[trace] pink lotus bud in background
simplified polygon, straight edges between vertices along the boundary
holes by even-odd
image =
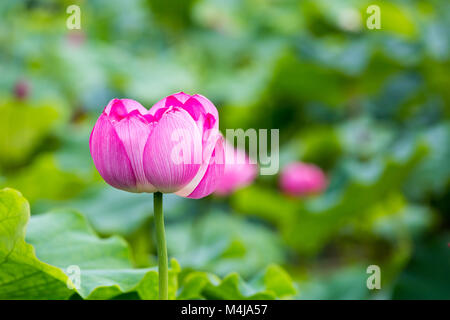
[[[294,196],[302,196],[322,192],[326,188],[327,182],[326,176],[320,168],[313,164],[308,164],[299,162],[295,162],[288,165],[282,170],[280,178],[280,187],[284,193]]]
[[[79,30],[70,30],[67,34],[66,38],[70,46],[79,47],[85,43],[86,39],[86,35],[83,31]]]
[[[109,102],[95,125],[90,137],[90,150],[96,168],[105,181],[116,188],[132,192],[152,192],[175,193],[183,197],[198,198],[205,197],[214,191],[218,180],[222,177],[224,169],[224,155],[223,138],[218,129],[218,112],[214,105],[205,97],[198,95],[191,96],[183,93],[177,93],[163,99],[148,110],[134,100],[124,99],[115,99]]]
[[[17,82],[14,87],[14,94],[18,99],[23,100],[27,98],[29,94],[30,90],[30,87],[27,81],[23,80],[21,80]]]
[[[236,148],[226,141],[225,146],[225,167],[224,174],[218,185],[215,193],[219,195],[227,195],[240,188],[242,188],[252,183],[256,177],[258,172],[258,166],[250,161],[250,159],[245,152]]]

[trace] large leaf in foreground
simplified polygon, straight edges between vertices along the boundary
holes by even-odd
[[[48,265],[38,260],[35,255],[33,246],[25,242],[25,236],[26,224],[29,218],[29,206],[25,198],[17,191],[10,189],[0,190],[0,299],[61,299],[68,298],[73,292],[66,286],[67,276],[59,268]]]
[[[158,274],[155,268],[137,269],[132,267],[128,245],[122,238],[116,236],[104,239],[98,237],[81,214],[73,211],[62,210],[34,216],[29,220],[29,206],[25,198],[18,192],[12,189],[2,189],[0,193],[0,299],[65,299],[76,293],[84,299],[108,299],[134,292],[142,299],[158,299]],[[236,273],[232,273],[222,279],[205,272],[185,270],[179,278],[180,267],[174,259],[169,274],[169,297],[174,300],[178,287],[178,277],[182,284],[178,293],[178,299],[273,299],[293,296],[296,291],[288,274],[276,265],[269,266],[266,271],[247,283]],[[80,281],[76,280],[74,270],[79,270]],[[25,231],[27,226],[27,231],[25,243]]]
[[[156,268],[133,269],[130,258],[130,250],[125,240],[116,236],[105,239],[101,239],[96,235],[82,215],[72,211],[57,211],[33,217],[30,222],[29,231],[26,239],[35,246],[37,255],[42,260],[66,270],[71,266],[75,266],[80,269],[81,280],[78,292],[83,298],[94,299],[107,299],[126,292],[137,291],[143,299],[156,299],[158,295],[157,280],[158,276]],[[171,297],[175,297],[176,284],[172,278]],[[176,276],[177,267],[176,262],[172,277]]]
[[[22,298],[27,299],[60,299],[67,298],[75,292],[66,285],[78,283],[70,281],[68,276],[62,271],[80,269],[80,286],[75,290],[82,298],[93,299],[107,299],[123,293],[136,291],[142,299],[156,299],[158,295],[157,272],[155,268],[133,269],[129,258],[130,254],[128,246],[124,240],[118,237],[100,239],[92,230],[83,216],[75,212],[67,211],[59,211],[31,217],[26,238],[30,245],[25,242],[25,227],[29,217],[29,205],[20,193],[11,189],[4,189],[0,194],[0,219],[1,223],[0,236],[0,297],[6,299]],[[179,269],[177,263],[173,262],[170,277],[170,296],[174,299],[176,290],[176,275]]]

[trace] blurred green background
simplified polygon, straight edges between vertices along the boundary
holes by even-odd
[[[105,184],[95,170],[89,152],[89,134],[104,106],[113,98],[132,98],[149,107],[164,96],[180,91],[204,94],[219,108],[220,128],[280,128],[280,168],[292,161],[310,162],[322,167],[331,182],[323,194],[312,197],[293,199],[282,194],[278,187],[278,176],[259,176],[255,183],[226,197],[211,196],[201,200],[189,200],[170,195],[165,197],[169,255],[176,258],[183,269],[210,272],[222,277],[234,271],[249,282],[274,262],[289,272],[296,289],[295,299],[361,299],[450,298],[449,178],[450,174],[450,2],[443,0],[420,1],[308,0],[156,0],[22,1],[2,0],[0,6],[0,187],[11,187],[20,191],[30,203],[33,216],[59,208],[72,208],[86,216],[95,231],[103,237],[122,235],[131,247],[133,266],[138,267],[154,266],[156,260],[152,224],[152,195],[118,191]],[[66,7],[75,3],[81,7],[81,30],[68,30]],[[366,8],[375,3],[381,8],[381,30],[368,30]],[[377,264],[381,269],[381,290],[368,290],[366,267]]]

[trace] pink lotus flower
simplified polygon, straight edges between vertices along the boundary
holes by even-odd
[[[134,100],[126,99],[114,99],[110,101],[97,121],[90,136],[90,150],[96,168],[106,182],[116,188],[132,192],[152,192],[175,193],[183,197],[196,198],[205,197],[215,190],[217,181],[223,176],[224,164],[223,138],[218,129],[218,111],[208,99],[200,95],[189,95],[181,92],[162,99],[149,110]]]
[[[327,182],[325,175],[321,169],[315,165],[297,162],[295,162],[288,165],[282,170],[280,180],[280,187],[284,193],[294,196],[299,196],[312,194],[322,192],[326,188]]]
[[[226,142],[225,145],[225,167],[223,176],[217,186],[215,193],[222,196],[227,195],[240,188],[242,188],[252,183],[257,176],[258,168],[256,164],[251,163],[250,159],[244,151],[235,148],[230,143]]]

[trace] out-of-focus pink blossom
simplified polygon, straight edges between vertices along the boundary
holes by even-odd
[[[18,99],[23,100],[27,98],[29,94],[30,90],[30,86],[28,82],[24,80],[21,80],[17,82],[14,87],[14,94]]]
[[[148,110],[136,101],[128,99],[115,99],[110,101],[97,121],[91,134],[90,149],[95,166],[105,181],[116,188],[132,192],[154,192],[175,193],[181,196],[192,198],[201,198],[213,192],[224,171],[224,153],[223,138],[218,129],[218,111],[208,99],[200,95],[191,96],[181,92],[164,98]]]
[[[67,35],[67,40],[69,44],[70,45],[74,47],[78,47],[82,46],[85,43],[86,39],[86,35],[83,31],[79,30],[70,30]]]
[[[280,187],[284,193],[294,196],[301,196],[323,192],[327,185],[327,180],[325,175],[321,169],[314,164],[310,164],[298,162],[295,162],[288,165],[282,170],[280,178]]]
[[[219,195],[227,195],[238,189],[246,186],[252,183],[255,178],[256,178],[258,170],[258,166],[252,163],[250,159],[244,151],[233,147],[234,146],[227,142],[225,144],[225,167],[224,174],[218,185],[215,193]]]

